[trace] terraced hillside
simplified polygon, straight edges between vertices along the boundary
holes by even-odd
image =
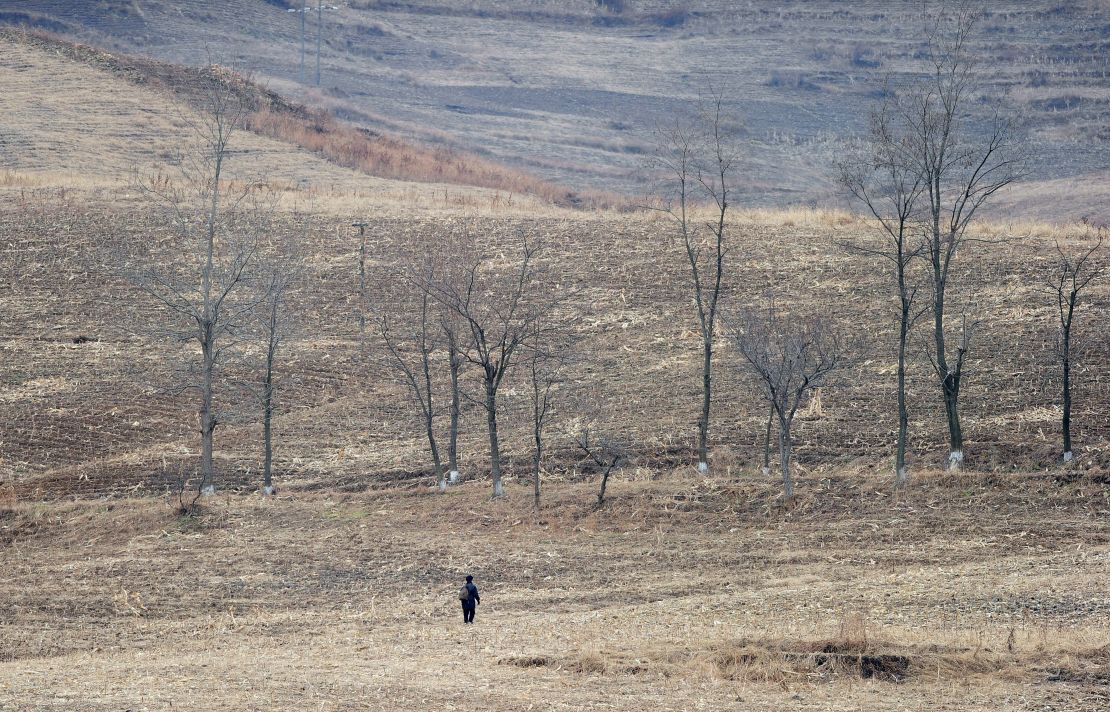
[[[510,2],[388,2],[351,0],[321,13],[321,85],[314,87],[316,14],[308,14],[306,67],[301,81],[301,17],[297,1],[232,0],[214,5],[199,0],[77,3],[47,0],[32,4],[0,1],[0,20],[74,35],[95,43],[194,65],[208,63],[210,55],[236,69],[253,70],[274,88],[329,108],[356,122],[482,153],[578,188],[595,187],[637,191],[643,188],[642,156],[651,147],[651,130],[704,92],[706,79],[727,94],[746,128],[750,179],[742,199],[756,205],[835,203],[828,168],[847,136],[864,128],[869,106],[888,81],[895,87],[921,70],[920,3],[909,1],[741,3],[712,0],[625,2],[514,0]],[[1103,0],[989,2],[975,46],[986,81],[978,101],[984,113],[999,107],[1024,119],[1034,162],[1028,179],[995,213],[1073,222],[1088,214],[1105,219],[1110,197],[1110,136],[1106,132],[1110,95],[1107,66],[1110,11]]]

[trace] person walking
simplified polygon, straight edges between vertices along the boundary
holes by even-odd
[[[459,596],[463,611],[464,623],[474,623],[476,605],[481,601],[477,587],[473,582],[473,575],[467,575],[465,585],[460,589]]]

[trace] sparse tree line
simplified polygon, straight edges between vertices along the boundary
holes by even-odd
[[[195,142],[178,157],[178,176],[158,173],[136,177],[135,188],[161,211],[180,251],[176,259],[162,265],[148,255],[121,254],[117,262],[127,278],[171,316],[168,326],[144,325],[131,326],[183,347],[183,356],[172,391],[194,395],[197,403],[197,427],[202,447],[193,499],[186,503],[186,482],[183,478],[177,491],[183,510],[191,509],[201,495],[215,491],[215,432],[230,412],[228,404],[243,397],[254,405],[262,425],[262,485],[265,493],[273,494],[273,416],[277,407],[277,368],[291,330],[288,303],[301,271],[301,257],[294,242],[279,240],[272,225],[273,199],[264,183],[229,179],[227,170],[235,134],[242,129],[250,108],[247,100],[229,86],[214,80],[208,82],[203,99],[204,111],[186,118]]]
[[[887,93],[872,114],[868,133],[836,164],[837,178],[844,193],[874,221],[876,239],[843,245],[844,250],[873,261],[897,306],[895,484],[905,487],[909,415],[906,393],[907,361],[920,325],[927,321],[930,335],[923,342],[944,407],[950,470],[959,469],[965,460],[960,397],[977,324],[986,316],[971,308],[952,314],[953,266],[972,250],[988,251],[997,245],[972,229],[985,205],[1022,174],[1025,153],[1012,123],[1000,116],[985,125],[970,118],[977,74],[966,50],[976,17],[962,6],[953,15],[937,14],[927,32],[929,62],[919,81]],[[521,232],[515,252],[485,255],[472,236],[445,238],[434,245],[411,245],[402,266],[368,281],[365,223],[359,225],[359,320],[367,344],[410,397],[441,492],[459,477],[460,413],[468,402],[484,414],[494,498],[503,495],[502,416],[505,384],[514,379],[528,393],[534,506],[540,507],[542,474],[552,416],[567,408],[563,385],[573,367],[577,331],[568,286],[557,284],[545,268],[542,237]],[[793,424],[814,392],[859,354],[836,321],[835,305],[808,313],[776,291],[775,283],[733,285],[733,269],[749,256],[740,251],[733,202],[743,182],[735,119],[728,114],[724,96],[715,94],[691,115],[660,131],[653,173],[661,181],[651,208],[667,218],[688,278],[687,288],[701,343],[701,406],[697,424],[697,470],[708,471],[716,350],[722,337],[734,349],[734,366],[759,390],[767,411],[763,468],[769,468],[771,443],[776,441],[786,501],[792,499]],[[295,245],[262,246],[272,240],[261,187],[225,179],[231,134],[242,125],[246,107],[232,92],[213,87],[207,113],[195,126],[200,147],[182,163],[184,181],[147,180],[143,191],[166,208],[192,266],[135,270],[133,278],[144,291],[177,318],[167,337],[188,346],[190,361],[180,387],[196,393],[201,450],[197,496],[214,485],[213,444],[229,362],[241,356],[245,342],[260,343],[249,390],[256,395],[263,424],[264,489],[272,494],[272,420],[277,394],[275,377],[291,321],[290,294],[300,273]],[[1062,384],[1062,461],[1071,461],[1072,363],[1084,293],[1104,273],[1103,228],[1096,228],[1090,241],[1078,247],[1057,244],[1057,261],[1046,282],[1054,306]],[[599,503],[603,503],[609,476],[632,449],[584,418],[574,443],[583,463],[600,474]],[[967,293],[984,288],[977,283],[961,285]],[[381,293],[370,295],[368,282],[380,285]]]

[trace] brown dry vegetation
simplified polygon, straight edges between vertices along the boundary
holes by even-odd
[[[132,327],[165,318],[117,275],[120,251],[141,260],[173,260],[175,246],[155,213],[129,203],[118,207],[61,201],[51,192],[30,193],[0,214],[6,233],[22,237],[4,252],[3,330],[8,336],[0,346],[5,363],[5,458],[19,488],[32,498],[113,493],[132,487],[160,490],[192,461],[190,403],[169,394],[175,350]],[[527,217],[508,214],[488,216],[385,217],[370,220],[372,300],[379,298],[375,280],[387,279],[418,250],[464,232],[475,236],[482,251],[506,265],[522,232],[548,243],[542,260],[553,282],[579,287],[567,308],[575,315],[580,363],[566,389],[568,405],[577,391],[596,385],[605,427],[633,441],[640,457],[653,464],[686,463],[693,440],[696,402],[696,348],[682,262],[661,220],[621,216]],[[305,333],[290,351],[279,456],[285,476],[365,487],[380,477],[425,477],[429,470],[403,393],[367,361],[379,348],[357,332],[357,244],[344,220],[318,213],[304,239],[310,275],[295,302]],[[835,307],[833,316],[851,338],[851,367],[808,408],[797,434],[800,465],[815,475],[846,464],[886,472],[890,453],[893,377],[890,315],[882,276],[868,260],[844,251],[839,243],[867,235],[863,223],[832,225],[784,220],[779,225],[751,222],[737,225],[728,298],[735,304],[756,300],[772,285],[781,301],[801,310]],[[1037,287],[1051,264],[1051,237],[1011,235],[1003,242],[966,255],[955,285],[977,286],[954,296],[954,314],[976,302],[984,318],[975,333],[964,411],[970,467],[997,472],[1051,468],[1058,453],[1058,401],[1050,301]],[[1107,315],[1107,284],[1096,285],[1077,329],[1084,349],[1075,366],[1077,469],[1107,469],[1110,344],[1098,337]],[[739,475],[758,460],[764,409],[729,349],[722,347],[712,433],[716,470]],[[911,467],[927,467],[942,461],[943,422],[934,378],[920,350],[915,350],[910,379]],[[253,414],[245,413],[219,434],[226,483],[247,483],[258,469]],[[506,392],[510,459],[525,461],[524,392]],[[557,472],[573,471],[575,413],[567,406],[553,433]],[[485,466],[481,418],[474,409],[465,414],[464,443],[471,473]],[[294,230],[291,219],[282,217],[276,230]]]
[[[0,593],[0,707],[16,709],[373,709],[921,709],[1102,709],[1110,699],[1110,603],[1103,584],[1110,573],[1106,488],[1091,478],[925,475],[905,498],[891,499],[885,482],[857,474],[830,476],[789,515],[769,506],[775,484],[644,470],[615,482],[608,507],[595,509],[592,484],[561,484],[548,490],[550,506],[539,518],[529,514],[526,488],[510,488],[507,499],[490,503],[483,483],[467,483],[440,497],[423,485],[362,494],[310,493],[293,485],[275,499],[227,496],[210,499],[198,518],[176,518],[169,502],[152,499],[17,505],[0,509],[3,576]],[[453,598],[458,579],[474,572],[483,594],[476,627],[463,628]]]
[[[322,82],[312,87],[316,16],[308,15],[308,72],[299,76],[300,16],[271,0],[224,0],[217,5],[201,0],[103,0],[96,2],[0,0],[0,22],[52,29],[93,44],[195,66],[215,60],[240,70],[253,69],[270,87],[378,131],[458,147],[573,187],[643,190],[642,160],[655,126],[666,123],[706,89],[703,79],[710,76],[744,122],[746,139],[744,201],[766,205],[808,205],[815,201],[837,203],[828,165],[845,150],[845,139],[866,129],[867,112],[888,84],[896,86],[922,72],[921,2],[790,0],[737,4],[736,0],[640,0],[611,3],[592,0],[500,0],[493,2],[402,0],[332,3],[340,9],[323,12]],[[995,108],[1014,112],[1027,126],[1031,169],[1024,186],[998,202],[995,215],[1071,222],[1085,215],[1110,220],[1110,136],[1107,132],[1110,91],[1106,76],[1108,6],[1101,0],[989,0],[971,48],[984,71],[982,94],[973,103],[984,121]]]
[[[851,342],[851,367],[800,415],[796,504],[784,511],[777,479],[758,474],[764,409],[727,346],[720,350],[709,477],[689,468],[696,415],[698,346],[681,255],[662,221],[643,215],[574,212],[464,187],[454,189],[373,179],[272,138],[243,136],[247,157],[287,191],[269,239],[298,234],[308,205],[306,279],[293,298],[300,331],[280,365],[276,499],[258,497],[259,430],[253,409],[232,402],[217,435],[219,488],[195,517],[178,517],[173,488],[196,469],[195,405],[171,389],[180,352],[148,329],[167,318],[121,276],[121,260],[168,263],[180,258],[170,230],[156,211],[119,188],[135,155],[155,159],[183,136],[171,96],[72,61],[9,43],[0,45],[12,126],[29,127],[0,183],[0,682],[0,709],[781,709],[1104,709],[1110,702],[1110,443],[1110,343],[1105,340],[1110,284],[1097,284],[1077,326],[1075,463],[1056,466],[1058,417],[1050,297],[1038,289],[1050,267],[1053,240],[1084,240],[1084,229],[992,224],[977,235],[995,240],[961,253],[952,309],[981,308],[963,400],[969,471],[959,476],[937,473],[944,442],[938,389],[919,349],[911,367],[911,488],[898,496],[891,491],[894,320],[882,272],[840,244],[874,237],[865,222],[839,212],[738,213],[727,298],[735,305],[755,300],[769,286],[798,310],[829,308]],[[438,496],[419,432],[402,392],[372,365],[380,349],[357,329],[357,244],[350,217],[369,217],[371,299],[390,293],[382,284],[416,253],[467,232],[498,266],[506,269],[521,234],[547,243],[542,261],[550,280],[577,288],[566,302],[580,347],[552,429],[544,510],[535,516],[522,483],[510,477],[507,499],[488,500],[481,413],[464,412],[461,460],[467,482]],[[596,480],[571,447],[584,397],[594,398],[604,428],[632,444],[633,458],[613,476],[606,507],[594,507]],[[510,476],[527,474],[526,395],[510,375],[503,422]],[[477,627],[462,628],[453,593],[465,572],[475,573],[484,594]],[[69,94],[35,96],[35,83],[48,76]]]
[[[971,473],[958,477],[932,473],[943,442],[933,383],[918,361],[913,384],[915,458],[910,492],[893,497],[888,472],[890,371],[878,274],[837,244],[863,235],[864,225],[839,215],[747,215],[740,221],[732,299],[749,299],[754,285],[768,283],[807,306],[836,302],[838,319],[857,337],[852,375],[826,389],[800,429],[798,503],[784,513],[776,480],[756,474],[762,409],[722,353],[711,477],[696,477],[688,467],[696,401],[696,347],[678,256],[660,221],[616,215],[535,218],[517,215],[381,218],[371,222],[374,278],[392,272],[418,244],[469,230],[491,256],[509,254],[520,231],[549,240],[546,263],[560,283],[584,285],[573,304],[584,346],[577,381],[601,383],[608,424],[636,444],[636,457],[611,483],[608,507],[593,507],[595,483],[567,447],[576,413],[563,406],[542,514],[532,516],[523,485],[511,485],[506,501],[488,501],[480,413],[464,416],[464,474],[477,479],[438,496],[402,391],[370,368],[354,315],[355,243],[333,215],[316,214],[308,234],[310,278],[296,300],[306,331],[290,352],[278,430],[278,499],[257,498],[258,433],[247,412],[217,433],[224,495],[207,500],[199,518],[178,518],[169,488],[195,465],[190,402],[166,396],[171,351],[128,325],[162,317],[116,277],[110,262],[116,246],[128,245],[146,260],[169,259],[174,249],[151,212],[131,204],[99,204],[40,190],[1,213],[5,233],[21,238],[6,254],[3,323],[5,477],[0,503],[3,567],[0,705],[21,709],[130,708],[517,709],[1098,709],[1107,703],[1110,551],[1105,342],[1092,339],[1077,380],[1079,463],[1057,468],[1047,306],[1036,306],[1035,279],[1046,266],[1048,235],[1012,240],[969,273],[990,276],[982,299],[991,314],[976,335],[976,371],[966,396]],[[456,621],[454,586],[467,570],[484,586],[478,626],[468,630]],[[526,463],[522,396],[507,397],[510,460]],[[1085,324],[1105,320],[1104,285]]]

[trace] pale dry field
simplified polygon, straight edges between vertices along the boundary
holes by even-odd
[[[887,484],[854,473],[803,482],[798,508],[786,514],[773,504],[774,478],[702,479],[685,470],[667,473],[640,469],[619,473],[606,508],[595,509],[592,481],[549,483],[547,507],[536,517],[524,487],[511,487],[504,501],[488,501],[485,483],[467,483],[442,496],[423,486],[349,494],[288,489],[269,501],[253,496],[217,496],[197,519],[180,519],[167,501],[147,499],[16,505],[0,510],[0,611],[0,709],[398,709],[561,709],[1098,710],[1110,703],[1110,596],[1110,534],[1105,484],[1091,478],[922,476],[905,499],[891,499]],[[483,596],[474,627],[462,626],[453,593],[467,571],[475,575]]]
[[[117,266],[121,253],[157,263],[181,258],[161,216],[127,189],[129,171],[172,151],[183,137],[178,104],[70,61],[0,43],[6,131],[20,139],[0,178],[0,578],[0,710],[322,709],[459,710],[979,709],[1098,710],[1110,705],[1110,557],[1109,343],[1096,337],[1110,301],[1105,283],[1092,289],[1076,371],[1076,463],[1055,467],[1057,415],[1049,304],[1039,292],[1055,237],[1072,246],[1082,233],[1014,223],[988,228],[1004,244],[961,263],[955,306],[984,309],[963,402],[971,473],[956,478],[929,471],[944,456],[936,389],[922,355],[912,357],[912,489],[895,498],[889,482],[892,323],[882,274],[841,246],[869,236],[867,225],[838,213],[747,211],[738,218],[728,297],[751,303],[769,286],[808,309],[830,304],[855,345],[850,367],[798,423],[798,505],[784,512],[776,479],[756,474],[764,411],[726,346],[720,350],[710,478],[688,470],[697,396],[697,347],[681,260],[663,222],[643,215],[577,213],[490,191],[384,181],[333,166],[285,144],[244,135],[244,177],[261,168],[287,187],[273,235],[299,234],[307,253],[306,279],[294,298],[302,331],[289,345],[276,421],[279,497],[258,497],[258,427],[253,413],[240,412],[217,432],[219,491],[195,518],[181,518],[166,491],[195,465],[194,403],[167,395],[179,350],[151,335],[167,316],[138,297]],[[466,408],[461,445],[467,483],[435,495],[423,443],[398,386],[373,365],[374,343],[357,330],[355,217],[369,217],[371,296],[417,247],[468,234],[484,254],[504,265],[524,234],[546,242],[543,263],[555,280],[581,286],[572,303],[582,377],[565,389],[597,384],[607,426],[634,444],[633,462],[615,475],[606,507],[593,506],[595,481],[573,451],[574,413],[568,398],[552,428],[544,511],[533,514],[527,492],[526,398],[514,380],[503,400],[509,498],[490,502],[480,412]],[[484,596],[476,627],[462,627],[453,593],[466,572],[475,574]],[[69,99],[39,95],[44,82],[64,82]]]

